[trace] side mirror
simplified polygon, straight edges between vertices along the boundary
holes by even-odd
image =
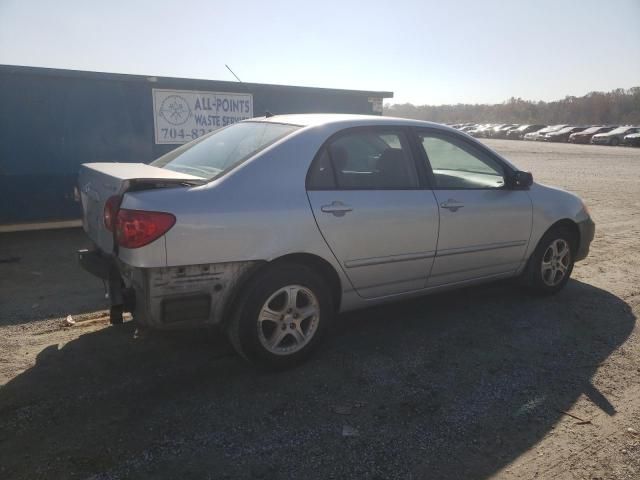
[[[510,182],[510,187],[513,189],[528,189],[533,183],[533,177],[531,173],[522,171],[516,171],[511,175]]]

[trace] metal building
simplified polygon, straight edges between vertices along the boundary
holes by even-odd
[[[124,162],[149,162],[177,146],[212,130],[242,119],[263,115],[268,111],[274,114],[322,112],[372,114],[382,114],[382,99],[393,97],[393,92],[360,91],[118,74],[0,65],[0,232],[47,226],[75,224],[80,216],[80,206],[74,199],[74,189],[78,170],[81,163],[111,161]]]

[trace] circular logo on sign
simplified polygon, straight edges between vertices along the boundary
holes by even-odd
[[[187,102],[183,97],[176,95],[172,95],[165,98],[160,106],[159,115],[162,117],[168,122],[174,125],[182,125],[188,120],[191,114],[191,110]]]

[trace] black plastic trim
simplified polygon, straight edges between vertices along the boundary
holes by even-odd
[[[78,260],[83,269],[95,276],[108,281],[113,264],[111,257],[104,255],[98,250],[93,250],[83,249],[77,251]]]

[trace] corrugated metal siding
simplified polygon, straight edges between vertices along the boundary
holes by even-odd
[[[6,66],[0,66],[0,224],[79,218],[80,208],[72,197],[80,164],[88,162],[112,161],[127,162],[149,162],[178,145],[155,145],[152,97],[152,88],[162,88],[242,93],[248,91],[253,94],[254,116],[263,115],[267,110],[275,114],[320,112],[373,114],[369,97],[392,97],[390,92],[355,91],[168,78],[164,78]]]

